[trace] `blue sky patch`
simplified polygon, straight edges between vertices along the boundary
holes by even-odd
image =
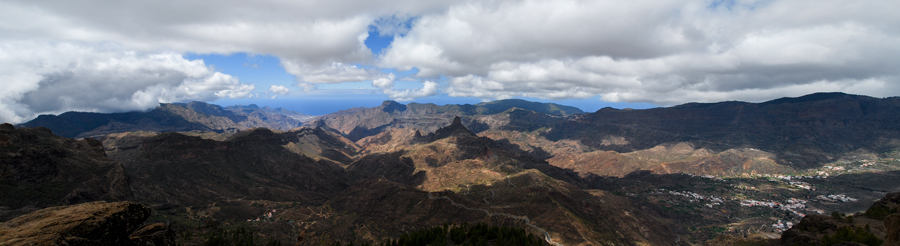
[[[200,59],[204,61],[207,66],[213,66],[216,71],[237,77],[242,83],[255,85],[254,93],[264,94],[269,89],[271,85],[280,85],[285,86],[293,90],[297,89],[294,85],[294,76],[286,72],[280,64],[280,59],[274,56],[268,55],[250,55],[246,53],[236,53],[227,55],[217,54],[198,54],[191,53],[184,55],[184,59],[193,60]]]

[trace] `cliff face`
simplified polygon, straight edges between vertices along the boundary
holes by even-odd
[[[107,158],[99,141],[92,139],[75,140],[59,137],[46,128],[36,128],[14,129],[9,123],[0,127],[0,205],[3,209],[0,215],[0,222],[21,214],[45,207],[101,200],[116,201],[132,198],[128,177],[122,165]]]

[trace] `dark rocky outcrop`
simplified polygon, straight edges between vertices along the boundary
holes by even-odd
[[[896,213],[900,213],[900,193],[889,193],[882,198],[875,202],[870,208],[866,210],[865,215],[866,217],[874,219],[885,219],[888,215]]]
[[[165,225],[157,224],[141,227],[142,223],[150,216],[151,210],[139,204],[131,202],[118,202],[114,203],[98,202],[48,208],[24,215],[0,224],[0,245],[158,245],[174,245],[174,235]]]
[[[834,212],[831,216],[821,215],[807,215],[799,223],[783,233],[780,240],[781,245],[821,245],[826,240],[832,240],[828,244],[841,243],[837,245],[868,245],[877,244],[883,241],[885,246],[892,245],[900,245],[900,213],[890,208],[896,208],[900,199],[900,193],[891,193],[886,195],[869,208],[865,215],[851,215],[847,216]],[[843,238],[838,236],[843,229],[845,235]]]
[[[800,220],[802,221],[782,234],[781,241],[782,245],[819,245],[823,236],[834,234],[842,226],[849,225],[843,221],[828,216],[822,215],[809,215]]]
[[[459,135],[465,136],[478,137],[473,133],[461,123],[461,117],[455,116],[450,125],[439,129],[435,131],[432,137],[434,140],[446,138],[452,136],[461,136]]]

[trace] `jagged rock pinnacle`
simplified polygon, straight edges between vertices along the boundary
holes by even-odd
[[[466,135],[475,136],[475,134],[473,133],[461,123],[461,118],[457,116],[454,118],[452,123],[448,126],[441,128],[436,131],[433,139],[440,139],[448,137],[454,135]]]

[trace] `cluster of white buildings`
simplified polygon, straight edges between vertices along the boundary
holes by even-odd
[[[845,195],[843,194],[839,194],[835,195],[833,194],[831,195],[821,195],[817,196],[818,199],[831,202],[855,202],[859,200]]]
[[[708,179],[710,179],[718,181],[724,181],[724,179],[710,175],[701,175],[700,177]]]
[[[800,212],[801,209],[805,209],[808,207],[806,205],[807,201],[805,200],[794,198],[790,198],[783,203],[772,201],[745,200],[740,200],[740,206],[751,207],[758,206],[763,207],[776,208],[781,210],[790,212],[800,217],[805,217],[805,214]]]
[[[724,201],[723,198],[712,196],[706,196],[698,194],[693,192],[687,191],[680,192],[676,191],[668,191],[669,194],[690,198],[690,202],[707,201],[711,202],[704,205],[711,208],[714,206],[719,205]],[[662,190],[664,189],[659,189]]]
[[[800,181],[789,181],[788,183],[792,186],[802,189],[809,190],[815,190],[815,187],[808,183]]]
[[[772,224],[772,227],[776,232],[781,233],[789,229],[794,225],[793,222],[789,221],[786,221],[778,220],[776,223]]]

